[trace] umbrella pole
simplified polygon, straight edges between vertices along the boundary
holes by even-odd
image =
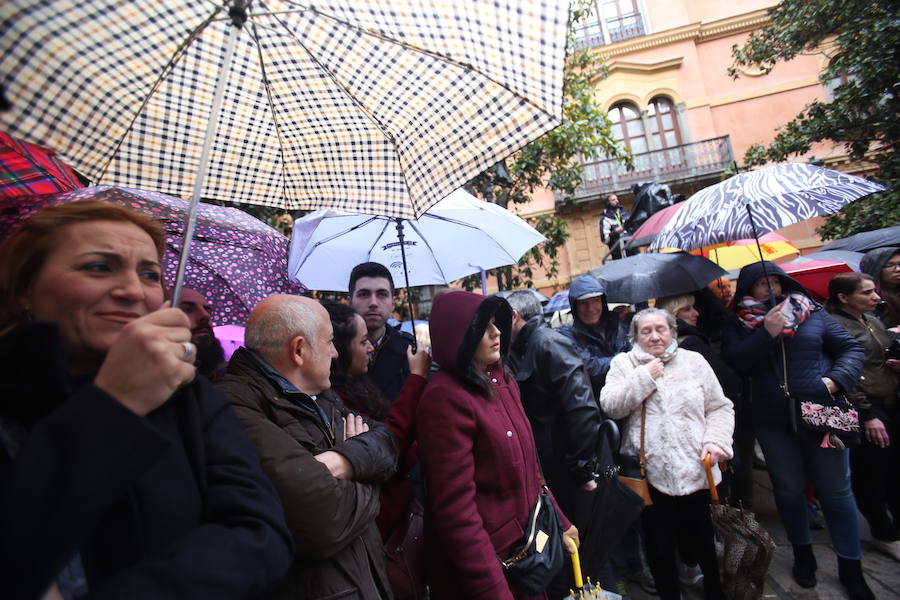
[[[753,218],[749,202],[745,205],[748,213],[749,220],[757,247],[763,269],[764,275],[766,278],[770,301],[773,307],[775,306],[775,297],[772,289],[768,282],[768,275],[763,255],[759,241],[759,236]]]
[[[404,240],[403,225],[402,219],[396,218],[397,237],[399,241],[404,272],[406,292],[407,292],[407,299],[409,307],[411,326],[413,336],[412,347],[414,353],[417,352],[417,343],[415,335],[415,318],[414,309],[411,297],[410,290]]]
[[[484,268],[480,268],[480,275],[482,291],[482,295],[487,296],[487,283],[486,272]]]
[[[231,66],[232,59],[240,31],[247,18],[246,9],[242,0],[236,0],[229,11],[232,21],[233,27],[229,34],[223,64],[219,73],[200,158],[198,171],[195,177],[192,197],[189,208],[187,221],[183,238],[183,247],[180,254],[171,306],[176,307],[180,305],[181,292],[192,239],[195,227],[198,205],[208,169],[209,158],[213,141],[218,124],[224,92]]]

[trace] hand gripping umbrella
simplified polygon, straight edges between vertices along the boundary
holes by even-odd
[[[193,208],[203,198],[274,205],[290,209],[330,208],[414,219],[455,188],[561,122],[567,3],[546,0],[520,0],[417,2],[406,0],[334,0],[318,5],[290,0],[102,0],[79,3],[62,0],[6,0],[0,4],[0,82],[13,108],[0,116],[10,132],[50,147],[94,182],[155,191],[192,199]],[[194,225],[189,218],[179,276],[183,273]]]

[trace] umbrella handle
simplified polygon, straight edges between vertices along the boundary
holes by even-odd
[[[711,465],[711,456],[708,452],[703,459],[711,497],[711,499],[713,504],[718,504],[720,503],[717,489],[714,482]]]
[[[579,589],[583,587],[583,580],[580,562],[579,554],[576,549],[576,553],[570,554],[570,556],[572,563],[575,587]]]

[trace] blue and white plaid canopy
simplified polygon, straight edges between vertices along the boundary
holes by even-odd
[[[0,117],[9,132],[51,147],[95,183],[146,189],[188,198],[201,162],[201,148],[232,22],[228,14],[233,5],[245,5],[247,17],[237,42],[201,197],[302,209],[329,208],[414,219],[459,185],[560,123],[568,3],[555,0],[445,0],[330,0],[318,6],[289,0],[107,0],[76,3],[69,0],[3,0],[0,7],[0,80],[14,108]]]

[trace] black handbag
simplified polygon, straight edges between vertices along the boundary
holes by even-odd
[[[843,393],[828,393],[818,396],[798,396],[790,393],[788,385],[785,345],[781,340],[783,376],[781,388],[789,404],[789,417],[791,426],[794,432],[806,431],[823,434],[821,447],[842,450],[846,447],[858,445],[861,440],[861,432],[858,411]]]
[[[542,486],[534,508],[529,516],[527,531],[511,557],[500,561],[508,583],[517,590],[529,595],[536,595],[543,592],[564,565],[564,555],[562,535],[562,524],[553,501],[546,487]]]

